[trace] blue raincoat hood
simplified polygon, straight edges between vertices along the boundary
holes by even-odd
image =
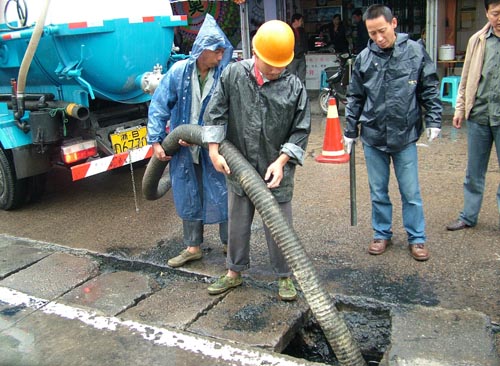
[[[214,51],[220,48],[224,48],[225,51],[220,64],[223,68],[230,62],[232,55],[233,47],[226,36],[217,24],[215,20],[210,14],[206,14],[205,19],[193,44],[190,57],[194,59],[198,58],[204,50],[209,50]]]

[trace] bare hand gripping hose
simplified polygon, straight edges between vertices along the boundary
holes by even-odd
[[[312,262],[303,247],[297,235],[284,216],[277,202],[263,180],[238,150],[230,142],[225,140],[220,144],[219,151],[225,158],[233,176],[237,178],[245,192],[255,206],[264,222],[268,226],[273,237],[283,253],[298,282],[311,309],[341,365],[352,366],[366,365],[359,348],[348,329],[341,314],[337,310],[329,293],[325,290]],[[183,125],[174,129],[163,141],[162,145],[167,155],[174,155],[179,148],[178,139],[202,146],[202,127],[197,125]],[[151,200],[160,198],[168,189],[158,187],[159,181],[168,163],[158,160],[153,156],[146,169],[143,179],[143,193],[146,199]]]

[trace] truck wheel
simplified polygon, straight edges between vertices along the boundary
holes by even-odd
[[[0,148],[0,209],[5,210],[13,209],[20,206],[26,200],[26,179],[19,180],[16,178],[13,164],[11,159],[7,155],[5,150]]]
[[[45,190],[47,174],[43,173],[38,175],[27,178],[27,202],[38,202],[44,194]]]

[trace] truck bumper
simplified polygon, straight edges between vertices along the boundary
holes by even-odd
[[[94,175],[107,171],[122,167],[126,165],[150,158],[153,153],[152,145],[146,145],[146,146],[136,149],[94,160],[81,164],[73,166],[71,168],[72,177],[73,181],[79,180]]]

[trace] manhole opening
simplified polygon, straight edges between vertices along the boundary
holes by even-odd
[[[343,316],[347,326],[358,345],[364,358],[368,365],[378,365],[382,359],[385,352],[390,344],[390,338],[391,322],[390,311],[386,309],[375,308],[371,305],[368,309],[356,305],[341,303],[337,303],[337,307]],[[332,365],[339,365],[339,364],[320,326],[314,317],[308,316],[303,327],[299,330],[282,353],[297,358],[301,358],[313,362],[317,362]]]
[[[334,300],[338,310],[343,316],[347,326],[360,348],[362,354],[368,366],[378,365],[390,343],[391,318],[389,305],[360,298],[355,298],[344,296],[339,296]],[[335,366],[339,364],[320,326],[309,311],[305,316],[304,324],[297,332],[282,353],[293,357]],[[181,272],[149,262],[132,261],[111,256],[96,256],[99,260],[102,271],[115,270],[141,271],[152,274],[160,287],[162,287],[173,278],[181,277],[195,281],[205,281],[205,276]],[[165,277],[158,272],[165,271]]]

